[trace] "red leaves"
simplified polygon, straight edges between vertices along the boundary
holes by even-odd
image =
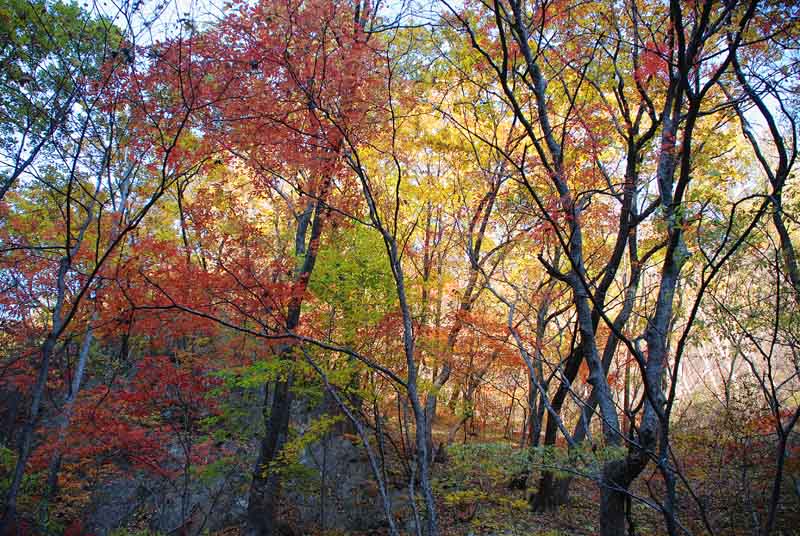
[[[76,519],[65,528],[64,532],[64,536],[92,536],[92,534],[85,531],[84,526],[81,520]]]
[[[374,109],[373,96],[383,81],[375,75],[374,63],[377,59],[374,51],[365,45],[363,31],[353,20],[352,9],[345,4],[323,0],[301,3],[291,0],[282,2],[238,3],[230,15],[209,31],[165,44],[161,57],[172,61],[156,61],[141,83],[153,94],[166,83],[170,84],[167,94],[183,100],[182,105],[191,112],[191,123],[202,130],[207,146],[231,149],[268,183],[276,179],[269,171],[280,170],[282,177],[291,177],[290,168],[309,170],[312,180],[335,173],[344,134],[353,142],[371,125],[364,117]],[[307,183],[303,189],[316,190]]]
[[[76,408],[71,429],[65,439],[62,452],[68,457],[74,457],[83,461],[92,460],[102,463],[127,461],[134,467],[168,478],[173,476],[177,454],[174,448],[182,434],[190,437],[197,433],[199,420],[218,411],[216,401],[208,396],[210,391],[221,383],[218,379],[210,375],[207,367],[197,364],[181,364],[165,356],[143,358],[137,365],[136,370],[130,379],[121,381],[119,386],[109,388],[101,386],[88,390],[82,395]],[[45,467],[52,451],[56,447],[55,441],[50,441],[36,452],[34,466]]]
[[[669,81],[669,66],[668,61],[669,55],[669,51],[665,43],[658,43],[650,42],[645,44],[639,57],[639,64],[634,72],[634,76],[639,83],[646,87],[653,78],[665,82]]]

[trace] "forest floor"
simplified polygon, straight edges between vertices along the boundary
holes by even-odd
[[[600,488],[592,478],[582,474],[574,459],[546,453],[520,448],[519,437],[506,437],[501,425],[496,429],[486,426],[464,433],[462,429],[440,459],[432,466],[432,485],[436,502],[440,534],[444,536],[588,536],[599,534]],[[697,504],[702,504],[707,518],[718,534],[733,536],[752,534],[753,520],[763,516],[763,512],[754,510],[736,484],[741,467],[729,464],[720,469],[712,454],[716,443],[702,436],[677,433],[675,443],[686,461],[681,468],[691,482],[694,497],[679,494],[678,499],[681,521],[691,533],[704,533],[704,526]],[[388,529],[358,530],[359,519],[374,521],[382,517],[377,489],[367,471],[356,471],[349,476],[349,488],[339,481],[335,492],[352,499],[345,504],[364,504],[369,514],[360,509],[351,516],[346,508],[340,510],[349,521],[350,531],[294,528],[302,525],[296,517],[296,505],[288,498],[284,501],[282,518],[294,527],[285,536],[344,536],[387,535]],[[389,488],[394,492],[395,519],[402,534],[415,535],[410,503],[406,498],[409,453],[400,454],[404,442],[397,430],[390,430],[392,449],[387,449],[386,464]],[[568,502],[556,509],[544,512],[533,512],[529,501],[536,492],[543,470],[542,460],[547,460],[547,468],[562,467],[559,478],[571,476]],[[632,500],[630,507],[631,533],[640,536],[659,536],[665,534],[663,517],[658,511],[640,501]],[[786,481],[787,491],[779,513],[777,535],[800,534],[794,527],[800,526],[800,494],[789,490],[791,483]],[[663,487],[657,470],[651,463],[635,481],[631,489],[633,495],[647,499],[663,496]],[[435,445],[445,441],[457,417],[444,415],[438,423],[434,436]],[[211,536],[237,536],[243,533],[242,526],[232,526],[216,532]],[[360,438],[345,433],[342,437],[352,442],[354,447],[361,449]],[[423,515],[425,506],[417,493],[417,510]],[[553,451],[570,452],[563,445]],[[308,491],[315,494],[313,484]]]
[[[504,437],[502,433],[487,432],[477,435],[460,433],[449,449],[446,459],[434,464],[432,478],[441,535],[452,536],[590,536],[599,533],[598,510],[600,496],[597,484],[585,477],[573,477],[568,503],[552,511],[533,512],[528,500],[536,491],[540,473],[536,471],[526,479],[527,488],[521,489],[512,482],[525,465],[526,450],[519,448],[514,441]],[[632,517],[638,536],[654,536],[662,534],[663,521],[659,514],[650,508],[634,502],[632,506]],[[434,434],[435,443],[443,441],[455,419],[444,416]],[[339,536],[343,534],[364,535],[370,534],[381,535],[389,531],[345,532],[340,531],[302,532],[298,534]],[[240,534],[240,527],[233,527],[215,534],[219,536],[232,536]],[[647,492],[645,485],[641,483],[636,492],[646,496]],[[399,526],[410,535],[409,525],[401,522]],[[424,512],[423,502],[418,498],[419,511]]]
[[[587,480],[575,480],[572,485],[569,503],[555,510],[541,513],[531,511],[526,501],[532,490],[511,490],[506,484],[487,491],[486,495],[491,496],[491,500],[479,499],[472,502],[468,500],[455,503],[441,496],[437,497],[440,533],[447,536],[590,536],[599,534],[598,517],[599,493],[597,486]],[[654,536],[663,534],[663,523],[658,514],[647,508],[633,505],[633,514],[638,536]],[[389,533],[373,531],[343,533],[339,531],[325,531],[319,535],[338,536],[343,534],[362,535],[381,535]],[[233,527],[215,534],[219,536],[237,536],[241,533],[239,527]]]

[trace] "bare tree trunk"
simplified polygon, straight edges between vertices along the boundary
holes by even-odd
[[[21,487],[27,462],[30,455],[35,427],[39,417],[52,355],[57,339],[52,333],[46,340],[42,347],[40,365],[36,383],[33,390],[30,414],[23,428],[18,451],[18,457],[10,487],[7,493],[5,510],[0,527],[0,535],[16,533],[16,514],[17,500]]]
[[[268,413],[266,395],[263,414],[265,427],[265,434],[259,445],[259,454],[250,489],[247,517],[249,534],[261,536],[271,536],[279,534],[279,525],[276,514],[280,481],[278,474],[270,466],[285,442],[287,437],[292,398],[290,389],[291,377],[285,381],[276,382],[271,409]],[[278,354],[280,359],[290,359],[294,347],[290,345],[282,348]]]
[[[467,388],[463,393],[464,407],[464,411],[461,417],[455,425],[449,430],[446,442],[442,447],[452,444],[455,439],[456,435],[461,427],[466,425],[467,421],[474,416],[474,394],[478,385],[477,381],[470,379]]]
[[[517,383],[517,378],[515,378],[515,383],[513,388],[505,425],[504,430],[504,437],[510,439],[512,434],[512,425],[511,421],[513,414],[514,408],[516,404],[517,400],[516,395]]]
[[[271,409],[267,411],[268,400],[265,395],[264,405],[262,409],[265,431],[259,446],[259,454],[254,470],[249,495],[247,518],[247,534],[254,536],[271,536],[279,534],[280,525],[277,518],[277,508],[279,499],[280,481],[279,475],[271,466],[284,444],[288,435],[292,398],[291,388],[294,376],[290,373],[286,379],[275,383]],[[286,331],[291,332],[299,326],[303,295],[315,265],[324,218],[323,200],[331,180],[327,178],[317,202],[310,202],[298,219],[295,244],[295,254],[304,261],[297,267],[293,283],[294,288],[293,297],[287,311]],[[294,344],[287,344],[279,347],[276,352],[277,359],[288,362],[296,360]],[[307,242],[306,238],[309,223],[311,223],[311,233]]]
[[[322,379],[326,389],[338,407],[346,416],[359,436],[367,454],[370,465],[381,495],[383,509],[385,514],[391,535],[396,536],[398,532],[393,514],[391,500],[388,494],[384,472],[379,465],[376,455],[369,443],[366,429],[362,422],[357,418],[331,384],[326,374],[311,358],[303,347],[303,353],[306,360]],[[376,433],[383,434],[379,422],[380,416],[376,414]],[[379,445],[382,445],[382,438],[379,438]],[[324,529],[324,519],[321,527]]]
[[[600,506],[601,534],[604,536],[626,536],[626,528],[625,507],[627,496],[626,491],[620,491],[613,489],[604,488],[601,494]],[[611,482],[609,475],[604,477],[604,482]]]
[[[58,479],[62,458],[62,444],[69,426],[74,408],[82,383],[93,337],[93,329],[92,324],[97,318],[96,311],[90,320],[82,342],[69,393],[64,403],[62,414],[58,420],[57,445],[49,466],[48,473],[46,500],[52,499],[58,489]]]
[[[7,445],[11,443],[16,426],[16,422],[19,414],[19,410],[21,395],[14,387],[9,391],[4,393],[2,400],[4,407],[4,417],[2,425],[0,425],[0,441]]]
[[[552,510],[566,503],[568,496],[568,487],[559,482],[552,471],[543,471],[540,480],[537,493],[531,496],[531,506],[534,511],[543,511]],[[577,375],[582,360],[582,356],[577,348],[570,353],[564,371],[564,376],[551,402],[551,406],[556,415],[559,415],[571,385]],[[558,432],[558,417],[548,413],[545,431],[544,446],[551,446],[555,445]]]

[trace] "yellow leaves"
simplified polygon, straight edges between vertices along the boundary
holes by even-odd
[[[701,202],[711,202],[720,206],[735,201],[743,196],[741,195],[764,181],[764,179],[754,180],[760,173],[753,174],[748,172],[753,162],[751,152],[739,132],[737,126],[732,124],[719,125],[720,117],[701,118],[695,132],[693,159],[694,177],[689,199]]]

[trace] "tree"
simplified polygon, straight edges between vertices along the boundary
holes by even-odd
[[[51,144],[55,135],[68,129],[67,125],[85,95],[87,81],[99,77],[102,64],[115,53],[119,52],[122,36],[110,17],[98,17],[73,5],[55,2],[8,1],[2,7],[2,23],[0,34],[3,44],[3,63],[9,67],[2,74],[3,99],[1,103],[4,170],[0,190],[0,201],[24,173],[27,169],[40,161],[40,153],[53,151]]]
[[[53,358],[62,339],[86,313],[87,302],[102,289],[101,279],[127,236],[139,226],[149,211],[178,178],[191,176],[201,168],[208,156],[181,154],[186,121],[195,103],[185,98],[159,100],[141,91],[139,65],[129,56],[104,50],[107,56],[96,59],[103,64],[100,80],[82,85],[72,104],[77,109],[59,128],[62,135],[58,139],[42,138],[52,144],[45,153],[37,149],[34,155],[44,155],[34,166],[26,164],[25,170],[38,184],[22,186],[7,205],[4,226],[4,258],[9,285],[4,297],[14,303],[40,308],[45,317],[36,319],[33,337],[40,341],[37,351],[29,357],[39,361],[32,366],[37,378],[31,389],[30,412],[21,433],[15,471],[6,497],[2,531],[9,531],[15,524],[17,498],[31,451]],[[53,211],[53,225],[29,226],[40,207]],[[83,327],[89,342],[91,326]]]
[[[719,103],[717,84],[730,70],[756,12],[756,3],[716,5],[712,1],[687,9],[678,2],[651,11],[632,3],[626,11],[627,27],[623,35],[622,17],[609,13],[603,19],[613,25],[607,34],[585,18],[590,13],[581,6],[537,3],[530,7],[514,1],[489,4],[475,16],[447,3],[450,24],[463,32],[491,74],[500,100],[508,103],[521,126],[534,156],[506,154],[538,209],[554,231],[567,263],[563,269],[539,255],[548,272],[571,288],[579,342],[571,358],[562,392],[567,393],[582,361],[587,364],[593,404],[599,406],[605,444],[614,447],[627,443],[629,455],[620,460],[607,462],[601,470],[601,534],[623,534],[625,525],[624,508],[628,487],[652,458],[668,486],[664,503],[660,505],[670,535],[676,533],[675,472],[669,456],[669,418],[673,405],[681,353],[691,322],[679,340],[669,390],[663,390],[662,377],[667,368],[676,294],[682,270],[690,254],[685,232],[688,221],[687,197],[693,177],[692,164],[704,148],[694,140],[700,125]],[[614,217],[620,223],[615,246],[597,276],[591,263],[585,213],[595,190],[583,185],[581,159],[588,159],[615,189],[598,155],[587,151],[572,152],[577,141],[594,144],[603,128],[587,95],[588,88],[601,88],[608,83],[612,89],[601,91],[600,110],[607,93],[613,94],[622,116],[610,118],[628,147],[620,210]],[[630,312],[623,309],[617,323],[610,318],[606,299],[632,231],[656,210],[663,226],[664,251],[660,261],[659,289],[642,336],[648,347],[645,353],[622,330]],[[608,380],[608,366],[618,340],[623,342],[640,367],[645,390],[641,420],[633,438],[624,437]],[[635,204],[640,157],[660,129],[660,141],[652,160],[658,194],[641,213]],[[742,234],[729,241],[727,234],[702,272],[704,288],[753,227],[755,219]],[[597,334],[601,322],[612,331],[607,359],[602,359]],[[599,67],[603,53],[609,57],[610,78]],[[632,234],[632,266],[637,266],[636,235]],[[634,68],[631,78],[621,75],[623,61]],[[576,47],[579,38],[584,40],[590,35],[593,47]],[[528,177],[538,172],[547,179],[542,184]],[[638,110],[628,102],[630,98],[639,101]],[[658,245],[644,256],[651,256],[662,246]],[[692,309],[699,307],[702,288]],[[724,20],[730,30],[720,30]]]
[[[287,200],[295,225],[292,254],[296,260],[288,278],[277,276],[272,283],[287,293],[264,311],[252,311],[257,316],[267,315],[258,328],[277,340],[273,350],[276,359],[288,365],[298,359],[296,342],[283,335],[295,332],[301,325],[301,311],[319,251],[323,230],[330,216],[334,189],[347,186],[347,178],[340,175],[344,133],[354,137],[364,128],[364,115],[371,105],[370,92],[374,81],[357,73],[368,73],[372,57],[363,28],[369,16],[366,6],[354,9],[324,1],[303,5],[293,2],[275,4],[237,5],[233,13],[209,31],[197,36],[190,44],[192,55],[179,56],[183,43],[174,43],[170,53],[180,62],[199,62],[205,72],[203,85],[197,87],[203,98],[210,89],[225,96],[207,103],[207,107],[192,118],[208,142],[223,146],[231,158],[249,167],[256,190],[269,190]],[[280,479],[271,467],[287,438],[292,397],[292,371],[275,383],[272,395],[266,386],[264,404],[265,431],[251,485],[248,520],[251,533],[272,535],[278,528],[276,508]],[[229,268],[218,258],[219,268],[229,273],[236,289],[247,292],[255,274],[236,275],[238,267]],[[163,83],[163,79],[151,74],[153,83]]]
[[[5,443],[20,438],[4,518],[7,531],[35,508],[44,527],[47,512],[74,498],[70,516],[76,520],[89,492],[75,487],[81,466],[158,474],[156,488],[181,494],[180,531],[201,531],[196,503],[197,469],[247,486],[247,534],[280,534],[291,520],[286,492],[311,473],[303,464],[316,441],[355,439],[364,450],[390,534],[400,533],[396,485],[418,534],[447,533],[454,509],[480,496],[524,519],[525,498],[505,496],[498,477],[539,481],[528,507],[543,513],[566,504],[578,477],[598,484],[600,534],[636,533],[638,518],[659,519],[666,533],[735,530],[736,523],[768,535],[787,522],[788,485],[795,476],[796,378],[796,195],[792,181],[796,156],[797,9],[777,2],[704,0],[689,3],[518,1],[386,7],[379,2],[234,2],[217,15],[187,15],[157,31],[141,4],[123,5],[117,17],[99,16],[59,4],[12,4],[0,18],[10,67],[0,77],[9,90],[0,102],[7,121],[0,221],[0,383],[30,408],[21,429],[15,429],[18,412],[3,411]],[[326,461],[318,480],[320,529],[325,529],[331,484]],[[482,481],[475,496],[464,481],[441,497],[438,476],[452,481],[461,470]],[[741,498],[727,499],[716,489],[735,468],[742,470]],[[49,491],[31,496],[26,486],[49,465]],[[465,452],[489,455],[486,468],[464,466]],[[504,445],[454,445],[463,429],[465,444],[501,440]]]

